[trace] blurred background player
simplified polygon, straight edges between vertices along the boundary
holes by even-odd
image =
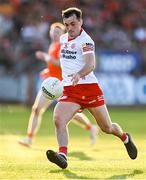
[[[48,50],[48,54],[44,52],[38,50],[35,54],[37,59],[44,60],[47,64],[47,68],[44,69],[40,74],[42,80],[43,80],[49,77],[55,77],[61,80],[62,80],[62,72],[60,66],[59,56],[60,52],[60,45],[59,40],[60,42],[60,36],[65,32],[65,28],[63,24],[56,22],[51,25],[50,29],[50,33],[51,43]],[[32,144],[32,140],[35,134],[36,134],[41,122],[43,113],[47,110],[47,108],[54,102],[51,100],[47,99],[42,95],[41,91],[39,91],[36,97],[34,104],[33,103],[31,114],[29,120],[27,132],[27,137],[19,141],[20,144],[28,147]],[[97,134],[99,130],[96,125],[93,125],[87,117],[82,113],[76,113],[73,118],[73,119],[88,130],[90,134],[90,143],[93,144],[95,143]]]

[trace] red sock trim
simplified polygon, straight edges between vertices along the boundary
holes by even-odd
[[[88,124],[87,126],[86,124],[86,129],[89,130],[91,129],[92,125],[93,124]]]
[[[32,133],[28,133],[28,137],[31,138],[33,137],[33,134]]]
[[[127,136],[126,132],[125,134],[124,132],[121,137],[121,140],[124,141],[126,140]]]
[[[67,155],[67,147],[62,146],[64,147],[59,147],[59,152],[61,153],[65,153],[63,154]]]

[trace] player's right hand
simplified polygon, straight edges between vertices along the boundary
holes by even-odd
[[[50,61],[50,56],[46,53],[42,51],[36,51],[35,55],[37,59],[46,61],[46,62]]]
[[[37,59],[42,60],[44,60],[45,56],[44,54],[46,54],[42,51],[36,51],[35,55]]]
[[[71,77],[72,84],[73,86],[77,85],[77,84],[80,79],[80,75],[81,74],[78,73],[74,74],[68,75],[68,77]]]

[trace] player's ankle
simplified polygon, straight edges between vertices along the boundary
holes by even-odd
[[[89,130],[90,131],[93,125],[91,124],[87,124],[86,126],[86,130]]]
[[[66,158],[67,154],[67,147],[63,146],[61,147],[59,147],[59,154],[61,154],[65,156]]]
[[[29,139],[32,139],[33,137],[33,133],[28,133],[27,135]]]
[[[121,141],[122,140],[124,144],[128,143],[129,139],[126,133],[124,132],[121,137]]]

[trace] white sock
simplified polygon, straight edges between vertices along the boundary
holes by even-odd
[[[61,152],[57,153],[61,155],[63,155],[67,160],[66,154],[65,154]]]

